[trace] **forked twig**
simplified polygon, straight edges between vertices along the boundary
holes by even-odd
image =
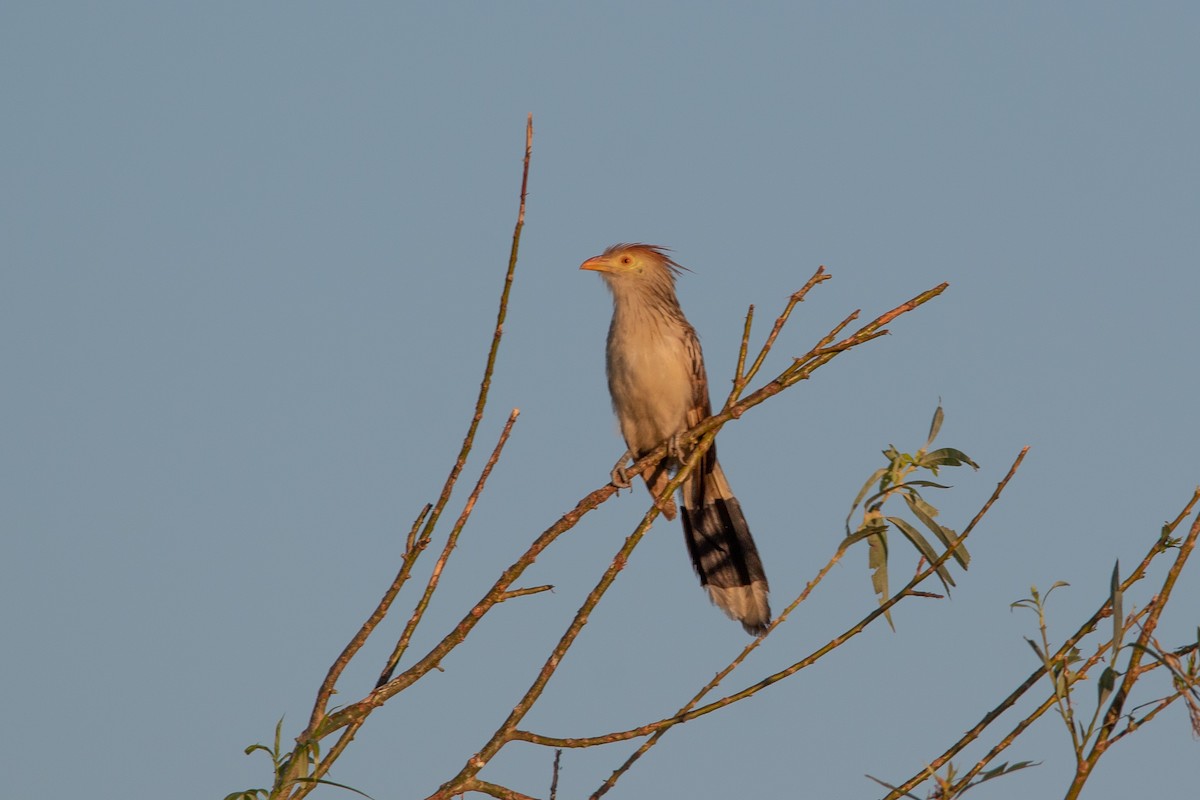
[[[394,669],[399,662],[428,606],[433,594],[437,587],[444,567],[456,545],[460,534],[469,519],[476,502],[482,492],[508,438],[519,413],[519,409],[513,409],[503,429],[495,448],[482,470],[475,486],[465,503],[460,515],[448,536],[442,552],[432,570],[424,592],[415,607],[403,631],[376,684],[376,688],[385,684],[391,677]]]

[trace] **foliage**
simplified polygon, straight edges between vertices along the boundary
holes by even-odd
[[[918,522],[938,539],[963,570],[967,569],[971,557],[956,532],[936,521],[939,511],[919,493],[921,488],[946,489],[950,487],[928,480],[909,478],[913,473],[923,469],[937,477],[939,468],[968,465],[977,470],[979,466],[962,452],[953,448],[929,449],[939,433],[944,419],[943,408],[939,405],[935,412],[926,442],[915,454],[901,453],[892,444],[882,452],[888,464],[872,473],[855,498],[846,522],[847,546],[865,538],[868,543],[868,564],[872,574],[872,586],[881,604],[888,598],[888,528],[893,526],[916,548],[922,559],[932,563],[937,557],[937,552],[916,526],[898,516],[883,514],[883,506],[894,496],[901,496]],[[947,596],[955,582],[945,565],[936,570]],[[849,531],[850,520],[861,503],[864,509],[862,522],[854,532]],[[867,498],[873,486],[877,486],[877,491]],[[892,622],[889,612],[886,616],[890,626]]]

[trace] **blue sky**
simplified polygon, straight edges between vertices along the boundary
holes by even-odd
[[[525,114],[536,126],[527,223],[499,368],[468,482],[514,406],[523,414],[413,649],[426,650],[536,534],[601,483],[622,447],[602,379],[608,293],[579,263],[617,240],[663,243],[692,271],[680,280],[681,302],[701,336],[718,403],[729,382],[746,307],[755,303],[762,327],[820,263],[835,276],[802,305],[766,369],[778,371],[853,308],[873,316],[945,280],[945,295],[722,432],[722,461],[759,542],[779,609],[834,551],[851,500],[887,444],[918,448],[940,397],[948,416],[940,441],[968,452],[983,470],[952,474],[953,491],[936,498],[950,527],[963,527],[1025,444],[1032,450],[1017,478],[974,538],[972,567],[949,602],[914,601],[818,665],[742,704],[674,731],[618,785],[618,795],[877,797],[864,773],[901,781],[943,750],[1032,670],[1033,617],[1008,610],[1032,585],[1071,582],[1051,600],[1051,635],[1065,636],[1102,601],[1114,560],[1132,565],[1197,486],[1195,310],[1200,291],[1199,10],[1187,3],[754,4],[310,4],[14,3],[0,11],[0,91],[6,111],[0,162],[0,365],[2,369],[0,622],[9,699],[0,759],[11,796],[214,797],[269,781],[265,759],[241,755],[286,715],[285,734],[297,733],[324,671],[391,579],[412,517],[437,494],[470,418],[515,218]],[[424,797],[458,769],[502,720],[647,502],[640,490],[605,505],[536,563],[524,582],[557,588],[500,609],[429,680],[375,714],[332,775],[376,797]],[[595,735],[669,715],[741,648],[746,636],[707,603],[690,570],[676,525],[657,523],[527,722],[551,735]],[[1180,795],[1200,777],[1185,714],[1174,708],[1105,757],[1085,796]],[[863,551],[856,551],[727,685],[735,689],[803,656],[873,608]],[[1045,762],[972,795],[1055,797],[1072,769],[1066,731],[1048,714],[1005,758]],[[551,755],[533,746],[511,746],[483,777],[544,797]],[[567,752],[559,796],[586,796],[631,749]],[[1165,645],[1184,645],[1199,621],[1200,585],[1192,564],[1160,628]],[[382,640],[346,675],[342,701],[366,690],[390,646]],[[897,575],[916,562],[896,546]],[[1143,700],[1167,690],[1147,677]]]

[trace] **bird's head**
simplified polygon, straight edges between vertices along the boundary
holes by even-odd
[[[579,269],[599,272],[611,285],[613,281],[623,281],[628,278],[656,281],[667,279],[673,284],[675,276],[684,268],[669,257],[667,249],[659,246],[643,244],[617,244],[610,247],[602,254],[586,260]]]

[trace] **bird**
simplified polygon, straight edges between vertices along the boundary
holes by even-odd
[[[708,384],[699,338],[683,313],[675,291],[676,278],[686,269],[672,259],[663,246],[634,243],[616,244],[582,263],[579,269],[598,272],[612,293],[613,313],[606,344],[606,372],[613,408],[628,449],[611,472],[612,483],[620,489],[630,485],[624,466],[630,458],[635,461],[667,441],[667,456],[643,473],[644,481],[663,515],[670,521],[678,515],[674,500],[657,501],[680,464],[691,454],[680,450],[676,437],[712,415]],[[771,621],[768,599],[768,583],[754,539],[717,458],[716,447],[711,445],[680,487],[681,523],[690,560],[711,601],[752,635],[765,634]]]

